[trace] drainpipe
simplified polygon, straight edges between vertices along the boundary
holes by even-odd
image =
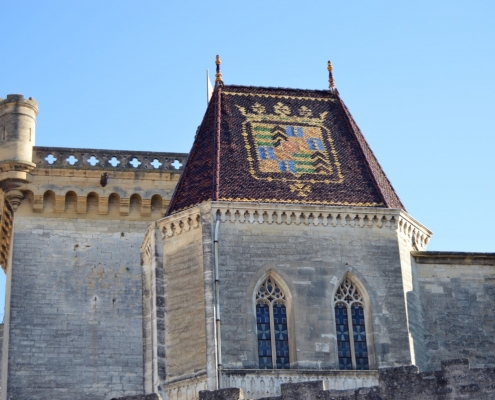
[[[217,368],[217,389],[221,388],[222,359],[221,348],[221,328],[220,309],[219,290],[220,282],[219,278],[218,247],[218,238],[220,219],[218,214],[215,226],[214,239],[214,258],[215,268],[214,272],[215,286],[215,303],[216,325],[216,338],[217,344],[216,348]]]

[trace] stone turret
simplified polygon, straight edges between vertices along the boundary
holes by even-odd
[[[31,98],[25,99],[23,95],[13,94],[9,94],[6,99],[0,99],[0,186],[15,211],[22,200],[23,194],[18,188],[31,180],[30,172],[36,166],[32,161],[33,146],[35,141],[35,132],[36,118],[38,111],[38,105],[37,101]]]

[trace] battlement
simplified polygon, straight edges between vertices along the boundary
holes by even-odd
[[[0,106],[5,104],[14,103],[23,103],[31,106],[37,110],[38,108],[38,103],[34,98],[30,97],[27,99],[21,94],[8,94],[6,99],[0,97]]]

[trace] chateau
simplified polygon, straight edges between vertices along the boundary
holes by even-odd
[[[157,393],[165,400],[197,400],[201,389],[241,388],[248,399],[281,396],[281,383],[323,381],[324,389],[352,389],[378,386],[380,368],[406,366],[428,372],[439,369],[443,360],[466,357],[473,367],[495,367],[495,267],[495,253],[427,252],[431,231],[408,214],[336,89],[330,65],[328,90],[305,90],[229,85],[223,83],[218,60],[215,88],[189,154],[44,147],[35,146],[37,101],[12,94],[0,100],[0,263],[7,276],[1,371],[1,400],[107,400],[123,396]]]

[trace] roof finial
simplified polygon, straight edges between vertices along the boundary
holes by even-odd
[[[215,84],[223,84],[222,75],[220,69],[221,60],[219,55],[216,55],[216,62],[215,60],[216,68],[216,75]]]
[[[333,67],[331,61],[328,61],[328,65],[327,68],[329,72],[329,90],[333,93],[336,89],[332,71],[333,71]]]

